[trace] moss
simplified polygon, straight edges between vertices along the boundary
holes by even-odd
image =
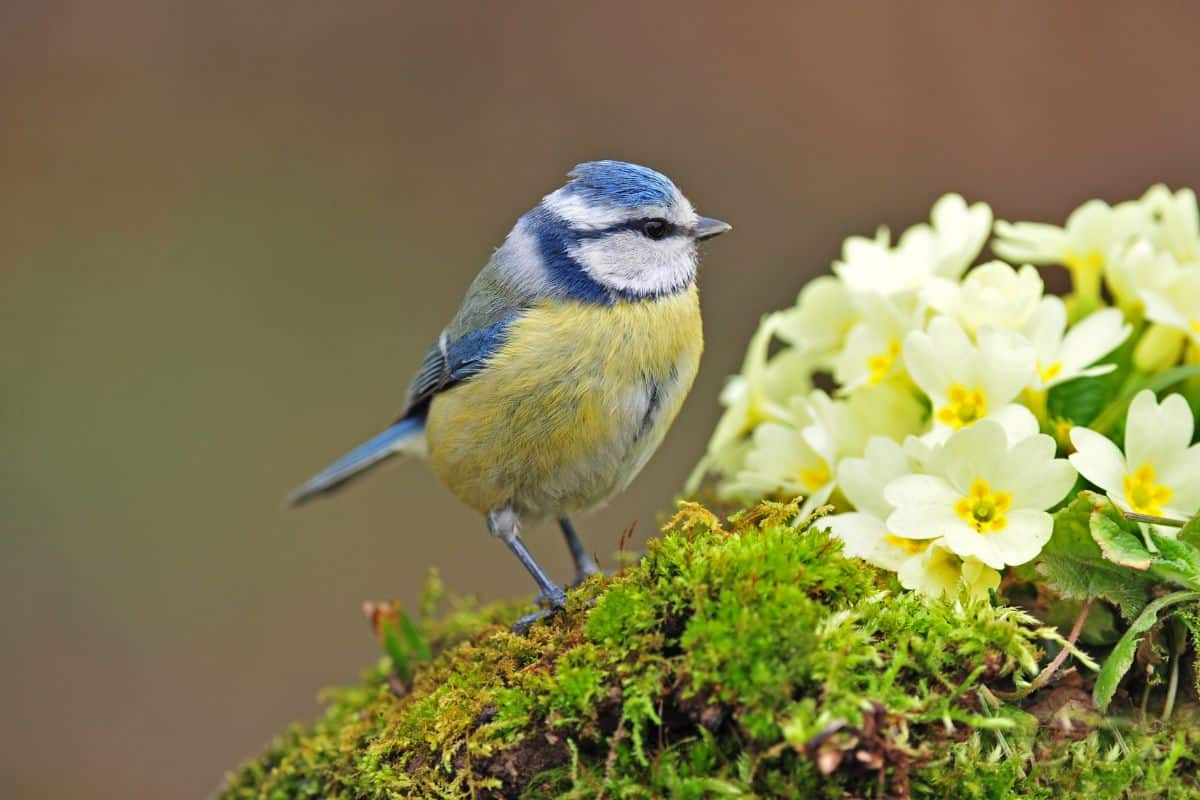
[[[882,796],[1005,798],[1199,797],[1200,728],[1186,710],[1172,726],[1118,725],[1097,718],[1082,688],[1062,681],[1016,704],[998,700],[1032,675],[1055,635],[1015,608],[930,601],[902,591],[887,577],[841,555],[837,543],[808,526],[790,524],[794,506],[765,505],[724,523],[699,506],[687,505],[639,563],[610,579],[594,579],[572,593],[566,613],[520,638],[505,627],[521,610],[514,606],[459,609],[425,627],[436,655],[416,670],[411,688],[398,697],[382,663],[365,675],[361,686],[329,692],[326,717],[309,727],[295,727],[229,778],[225,798],[441,798],[744,797],[819,798]]]

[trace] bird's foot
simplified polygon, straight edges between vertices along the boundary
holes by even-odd
[[[512,632],[518,635],[524,635],[535,622],[553,617],[565,609],[566,603],[566,594],[560,590],[557,594],[549,597],[544,594],[539,595],[538,602],[546,607],[520,617],[512,626]]]

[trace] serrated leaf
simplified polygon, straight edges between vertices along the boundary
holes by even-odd
[[[1142,541],[1140,528],[1136,524],[1124,519],[1123,515],[1110,504],[1094,506],[1089,523],[1089,530],[1093,539],[1099,546],[1105,559],[1119,565],[1144,572],[1150,568],[1153,556]]]
[[[1191,545],[1196,548],[1200,548],[1200,513],[1190,519],[1183,527],[1177,535],[1178,540],[1182,541]]]
[[[1147,605],[1133,621],[1128,629],[1115,646],[1097,674],[1093,692],[1093,697],[1097,707],[1102,712],[1106,710],[1121,680],[1131,667],[1141,638],[1157,624],[1159,613],[1173,605],[1200,600],[1200,591],[1181,591],[1160,597]]]
[[[1133,619],[1145,607],[1154,585],[1146,575],[1106,560],[1090,531],[1091,517],[1097,505],[1107,505],[1107,499],[1090,492],[1082,492],[1075,500],[1054,514],[1054,529],[1051,539],[1042,552],[1038,569],[1051,585],[1064,597],[1081,600],[1103,598],[1117,605],[1126,619]]]
[[[1164,580],[1189,589],[1200,590],[1200,551],[1189,542],[1156,533],[1151,531],[1150,536],[1158,551],[1152,560],[1151,573]]]

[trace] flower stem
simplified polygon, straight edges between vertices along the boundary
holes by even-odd
[[[1188,523],[1184,520],[1179,520],[1134,512],[1122,511],[1124,517],[1128,520],[1136,522],[1162,526],[1182,528]]]
[[[1011,693],[996,692],[996,694],[1008,700],[1020,699],[1029,695],[1048,684],[1054,677],[1074,647],[1076,641],[1080,635],[1091,610],[1093,599],[1089,599],[1085,601],[1075,622],[1067,638],[1067,643],[1047,666],[1036,676],[1032,682],[1023,688]]]

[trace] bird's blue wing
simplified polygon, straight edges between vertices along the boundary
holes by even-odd
[[[520,314],[511,313],[495,323],[472,330],[452,340],[449,331],[443,332],[438,341],[427,353],[418,372],[409,389],[406,407],[399,419],[422,415],[435,395],[471,378],[485,367],[488,359],[503,345],[509,326]]]

